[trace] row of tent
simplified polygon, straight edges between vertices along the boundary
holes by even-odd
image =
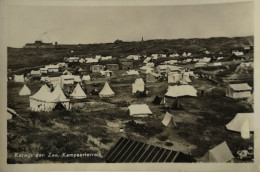
[[[34,111],[51,111],[55,108],[57,104],[61,105],[68,110],[69,109],[71,108],[69,103],[70,101],[71,100],[67,99],[59,85],[56,86],[53,92],[51,92],[50,88],[46,85],[42,85],[38,92],[37,92],[33,95],[29,97],[30,104],[30,108]],[[108,84],[107,81],[99,94],[100,98],[106,98],[113,97],[115,94]],[[85,93],[81,87],[78,83],[70,96],[75,99],[82,99],[87,97]],[[19,95],[22,96],[26,96],[31,95],[31,92],[29,88],[28,88],[25,84],[21,90],[20,89]]]

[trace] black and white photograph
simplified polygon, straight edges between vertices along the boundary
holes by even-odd
[[[239,2],[209,3],[205,4],[169,5],[90,5],[86,6],[8,5],[6,9],[7,22],[7,71],[6,75],[7,95],[6,119],[7,123],[7,164],[84,163],[206,163],[254,163],[255,152],[254,129],[254,21],[254,1]]]

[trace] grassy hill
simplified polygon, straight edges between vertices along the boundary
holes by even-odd
[[[87,57],[99,54],[104,55],[111,55],[116,57],[121,58],[125,57],[130,54],[144,54],[149,55],[153,53],[171,53],[176,52],[182,54],[184,51],[189,52],[196,54],[200,49],[205,48],[212,52],[218,52],[220,51],[229,53],[232,48],[241,47],[253,44],[253,36],[249,36],[247,37],[235,37],[231,38],[223,37],[215,37],[202,39],[200,38],[187,39],[157,40],[149,40],[141,42],[123,42],[113,43],[91,44],[67,45],[59,45],[55,48],[14,48],[8,47],[8,67],[9,71],[30,67],[36,67],[48,64],[62,61],[63,58],[67,56],[78,56]],[[74,52],[70,53],[72,49]]]

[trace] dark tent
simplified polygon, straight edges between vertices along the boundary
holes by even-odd
[[[53,111],[60,110],[66,110],[66,109],[61,103],[60,101],[59,103],[56,103],[58,104],[54,107]]]
[[[91,91],[91,95],[99,95],[98,91],[99,90],[95,89]]]
[[[176,110],[184,110],[182,103],[177,99],[172,103],[171,108],[171,109]]]
[[[163,99],[164,98],[161,98],[156,95],[156,96],[153,101],[152,103],[156,105],[160,105]]]

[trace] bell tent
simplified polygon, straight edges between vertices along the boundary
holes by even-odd
[[[82,99],[87,97],[85,93],[81,87],[79,83],[78,83],[75,88],[71,95],[72,98],[78,99]]]
[[[25,84],[21,90],[20,90],[19,94],[20,96],[24,96],[31,95],[31,91]]]
[[[103,88],[99,94],[100,97],[103,98],[109,98],[114,96],[115,94],[111,88],[110,87],[108,83],[109,82],[106,82]]]
[[[136,79],[134,83],[132,85],[132,93],[136,93],[137,91],[142,92],[144,91],[144,86],[145,84],[142,78],[137,78],[139,79]]]

